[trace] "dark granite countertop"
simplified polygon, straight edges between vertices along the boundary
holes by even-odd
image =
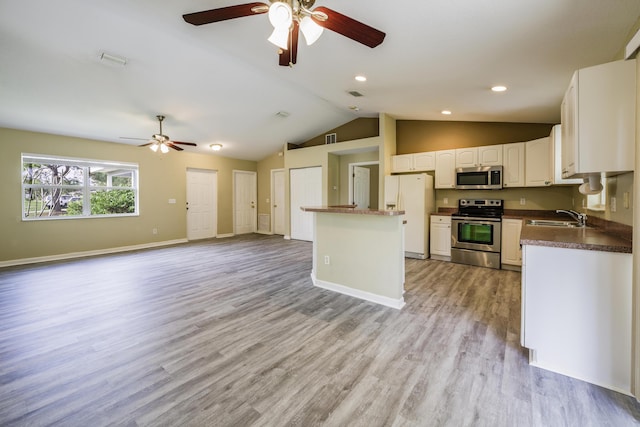
[[[331,206],[309,207],[301,207],[301,210],[308,212],[334,213],[349,214],[365,215],[388,216],[400,216],[405,214],[405,210],[385,210],[363,209],[357,209],[352,205],[341,205],[339,206]]]

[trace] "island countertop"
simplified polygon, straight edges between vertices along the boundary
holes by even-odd
[[[308,212],[335,213],[347,214],[364,215],[391,216],[398,216],[406,214],[404,210],[387,210],[365,209],[358,209],[353,205],[338,205],[336,206],[328,206],[306,207],[301,207],[301,210]]]

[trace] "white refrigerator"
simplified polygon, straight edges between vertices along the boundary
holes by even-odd
[[[425,173],[419,174],[395,175],[385,176],[385,187],[384,191],[385,203],[385,209],[396,210],[404,210],[406,223],[404,228],[405,236],[405,257],[424,259],[429,258],[429,228],[430,214],[435,213],[435,197],[433,181],[433,177]]]

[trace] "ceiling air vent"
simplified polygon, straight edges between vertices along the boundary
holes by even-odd
[[[363,95],[363,94],[357,91],[353,90],[354,91],[348,91],[349,94],[355,97],[362,97]]]
[[[333,144],[337,142],[337,135],[336,133],[332,133],[330,134],[326,134],[325,137],[325,144]]]

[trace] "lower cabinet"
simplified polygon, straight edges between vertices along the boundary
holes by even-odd
[[[520,244],[520,236],[522,228],[522,219],[502,219],[502,226],[501,259],[502,268],[505,269],[520,270],[520,266],[522,265],[522,252]]]
[[[449,261],[451,256],[451,217],[442,215],[431,215],[430,224],[430,250],[431,258],[434,259]]]
[[[632,373],[632,254],[577,249],[523,245],[522,287],[521,344],[529,350],[529,360],[532,365],[608,388],[626,394],[630,394]]]

